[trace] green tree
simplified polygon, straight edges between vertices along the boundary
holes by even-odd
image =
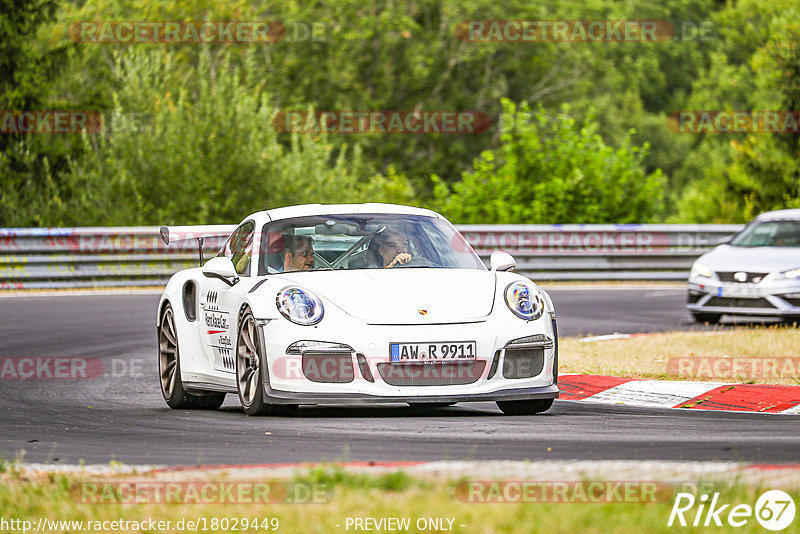
[[[272,123],[274,115],[267,92],[250,88],[241,78],[253,60],[252,53],[244,54],[244,68],[237,67],[225,54],[217,58],[215,78],[202,77],[189,89],[175,84],[171,53],[134,50],[116,54],[114,72],[124,89],[113,95],[118,115],[151,103],[149,120],[140,128],[127,128],[84,136],[88,156],[74,164],[68,177],[73,190],[83,192],[62,205],[57,213],[60,224],[185,224],[217,222],[237,222],[245,213],[283,205],[391,200],[405,201],[413,194],[401,178],[393,175],[368,180],[372,174],[358,147],[337,149],[324,137],[294,136],[288,148],[277,141],[278,133]],[[209,60],[201,56],[200,69],[209,69]]]
[[[0,112],[11,113],[43,109],[49,105],[49,84],[56,74],[65,52],[64,46],[49,48],[37,39],[41,26],[54,19],[58,2],[54,0],[0,0]],[[45,139],[36,135],[6,132],[0,134],[0,226],[17,225],[40,225],[50,220],[45,209],[48,198],[62,187],[58,176],[66,167],[76,148],[66,139]]]
[[[715,64],[697,82],[692,101],[695,109],[749,111],[800,111],[800,5],[791,0],[779,0],[767,4],[752,0],[747,0],[729,6],[717,16],[724,38],[718,45],[722,50],[715,55]],[[744,222],[763,211],[800,206],[800,133],[773,133],[760,131],[744,134],[720,134],[698,135],[698,145],[680,173],[694,175],[683,192],[676,220],[699,222]]]
[[[647,175],[642,164],[648,146],[635,147],[627,137],[619,148],[608,146],[597,132],[597,125],[589,117],[583,126],[571,116],[569,106],[564,106],[560,113],[553,115],[541,109],[532,114],[527,103],[518,106],[507,100],[503,100],[504,113],[517,119],[501,136],[502,143],[497,151],[486,151],[473,163],[473,172],[465,172],[461,181],[451,187],[439,180],[436,193],[439,209],[455,221],[462,223],[502,224],[507,223],[629,223],[654,221],[659,214],[663,192],[663,179],[659,171]]]

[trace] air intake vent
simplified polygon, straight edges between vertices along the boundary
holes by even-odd
[[[776,307],[764,298],[740,298],[718,297],[713,297],[707,301],[704,306],[713,307],[749,308],[774,308]]]
[[[379,363],[377,367],[381,376],[386,383],[395,386],[438,386],[471,384],[477,381],[482,375],[486,362],[482,360],[467,362],[451,362],[436,364],[423,364],[419,363],[405,364]]]
[[[183,307],[186,318],[188,321],[192,322],[197,319],[196,290],[196,284],[192,281],[187,281],[183,287]]]
[[[362,377],[366,380],[370,382],[374,382],[375,380],[369,367],[366,357],[362,354],[358,353],[357,356],[357,360],[358,364]]]
[[[735,272],[732,271],[728,272],[718,272],[716,273],[719,280],[725,282],[752,283],[759,283],[769,273],[759,272]]]
[[[689,290],[687,296],[687,303],[692,304],[697,302],[703,297],[704,293],[699,291],[691,290]]]
[[[790,297],[786,295],[780,295],[780,297],[792,306],[799,307],[800,307],[800,298],[796,297]]]
[[[501,354],[502,350],[498,350],[495,354],[488,374],[486,379],[490,379],[494,377],[496,373],[498,367]]]
[[[532,348],[514,349],[506,348],[503,366],[503,377],[511,379],[530,378],[538,375],[542,372],[544,364],[544,348]]]
[[[330,352],[305,352],[302,356],[302,367],[304,376],[309,380],[313,382],[324,383],[348,383],[354,381],[354,370],[351,353],[347,352],[340,353]]]

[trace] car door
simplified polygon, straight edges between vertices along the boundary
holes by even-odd
[[[222,280],[215,278],[205,278],[205,283],[200,298],[200,305],[202,309],[203,333],[204,344],[212,367],[217,371],[231,373],[235,373],[235,346],[238,324],[238,312],[243,296],[252,286],[251,268],[255,225],[253,221],[246,221],[234,232],[225,244],[218,255],[230,258],[240,278],[238,282],[232,286]]]

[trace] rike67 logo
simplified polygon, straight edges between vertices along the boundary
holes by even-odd
[[[721,503],[718,492],[713,494],[709,500],[709,494],[702,494],[698,499],[692,493],[677,493],[667,526],[702,526],[706,527],[713,526],[721,527],[726,524],[732,527],[740,527],[745,525],[754,517],[763,528],[773,531],[781,531],[791,525],[795,517],[795,504],[791,496],[781,490],[771,490],[762,494],[757,500],[754,507],[747,504],[734,505]]]

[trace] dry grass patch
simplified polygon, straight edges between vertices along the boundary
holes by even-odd
[[[563,338],[559,340],[559,364],[561,373],[595,374],[638,378],[684,380],[707,380],[723,382],[793,385],[800,385],[800,328],[781,326],[759,326],[696,332],[677,332],[637,335],[624,339],[583,342],[578,338]]]

